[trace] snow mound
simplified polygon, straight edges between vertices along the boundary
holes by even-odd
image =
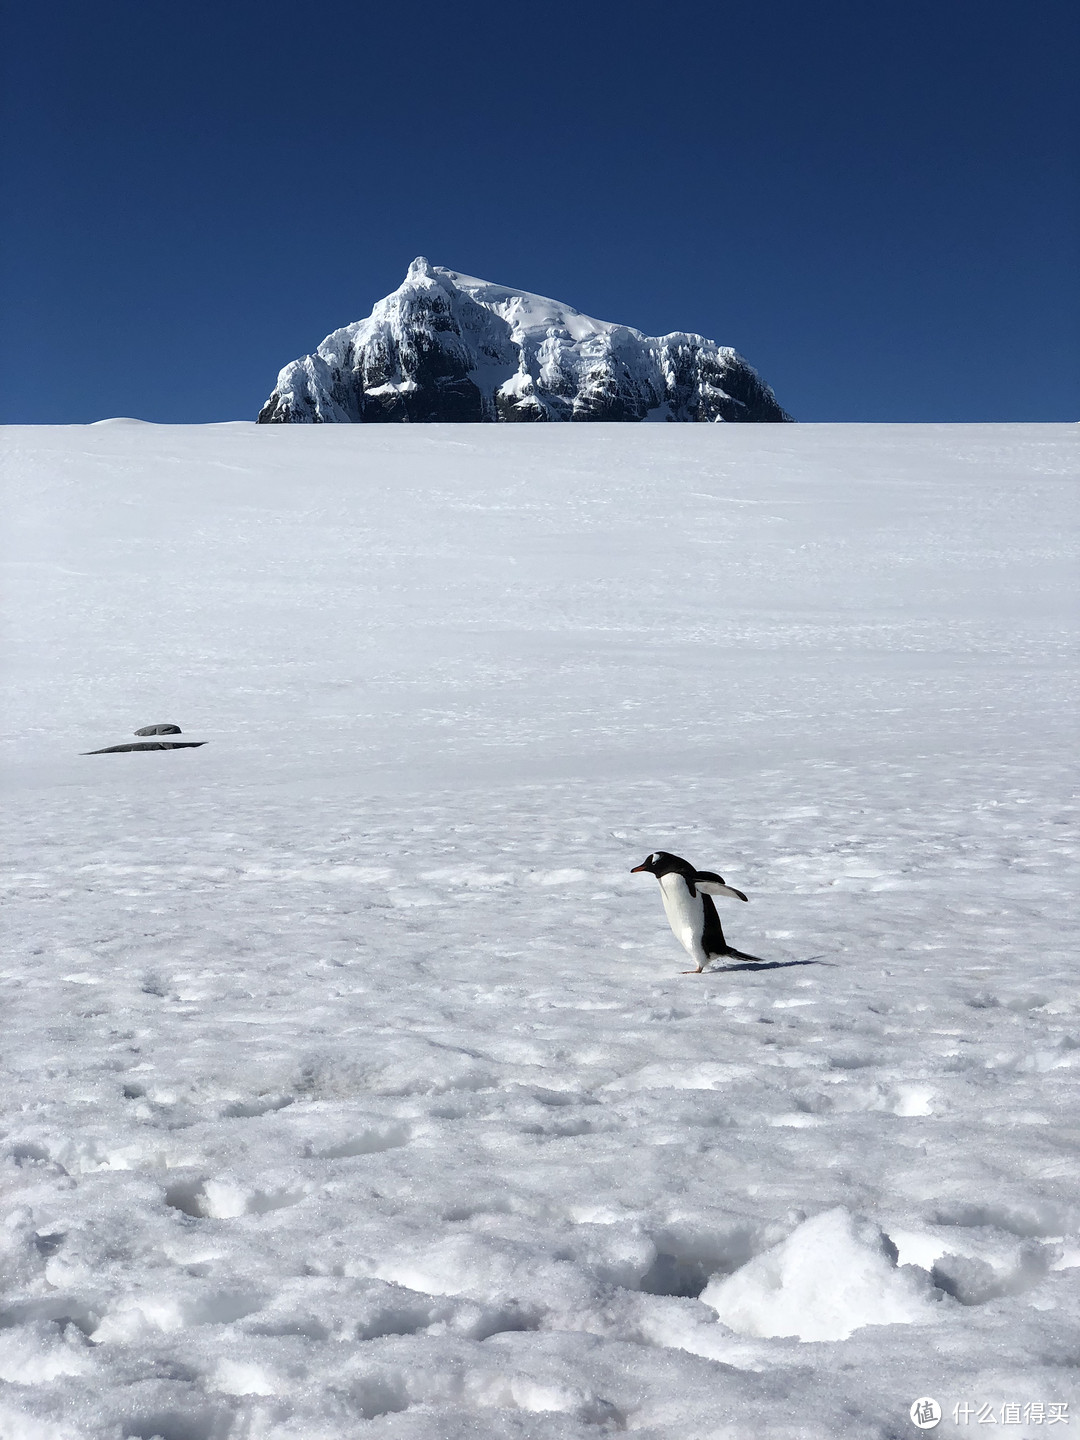
[[[761,1337],[793,1336],[804,1341],[842,1341],[864,1326],[919,1322],[927,1320],[927,1291],[907,1272],[896,1269],[895,1248],[875,1224],[855,1217],[841,1206],[804,1221],[790,1236],[727,1277],[712,1280],[699,1298],[716,1311],[720,1321],[736,1332]]]

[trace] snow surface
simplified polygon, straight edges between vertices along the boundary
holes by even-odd
[[[445,275],[458,289],[467,293],[477,302],[501,317],[511,325],[513,338],[519,342],[526,336],[539,343],[552,327],[565,329],[574,341],[586,341],[625,329],[636,338],[645,338],[639,330],[587,316],[567,304],[526,291],[504,286],[442,267],[431,266],[422,256],[411,265],[406,281],[422,275],[433,277],[437,274]]]
[[[8,839],[0,1178],[0,1436],[14,1440],[339,1440],[345,1436],[559,1440],[631,1430],[650,1440],[891,1440],[911,1433],[911,1401],[934,1395],[954,1436],[953,1406],[1053,1406],[1080,1402],[1079,1002],[1074,963],[1076,808],[1070,786],[1078,430],[1074,427],[613,426],[155,426],[129,423],[5,431],[5,718],[2,767]],[[659,847],[720,872],[752,901],[720,911],[732,943],[775,962],[687,976],[652,877],[627,872]],[[203,749],[83,756],[167,720]],[[1071,1434],[1021,1417],[1005,1434]]]

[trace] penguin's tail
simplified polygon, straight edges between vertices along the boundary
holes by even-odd
[[[765,964],[772,963],[761,957],[757,957],[729,946],[724,952],[725,956],[750,963]]]

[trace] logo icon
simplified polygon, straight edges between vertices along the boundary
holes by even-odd
[[[912,1423],[919,1428],[926,1430],[935,1428],[940,1422],[943,1415],[940,1405],[931,1397],[921,1397],[912,1404],[909,1412]]]

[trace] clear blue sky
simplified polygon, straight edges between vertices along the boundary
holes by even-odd
[[[1,419],[74,423],[120,414],[165,422],[254,418],[281,368],[399,285],[413,256],[560,298],[588,313],[657,334],[685,328],[738,348],[761,372],[799,420],[1005,421],[1078,419],[1080,7],[1072,0],[904,0],[665,0],[556,0],[543,6],[329,1],[307,6],[270,0],[40,0],[6,9],[2,159],[4,221]]]

